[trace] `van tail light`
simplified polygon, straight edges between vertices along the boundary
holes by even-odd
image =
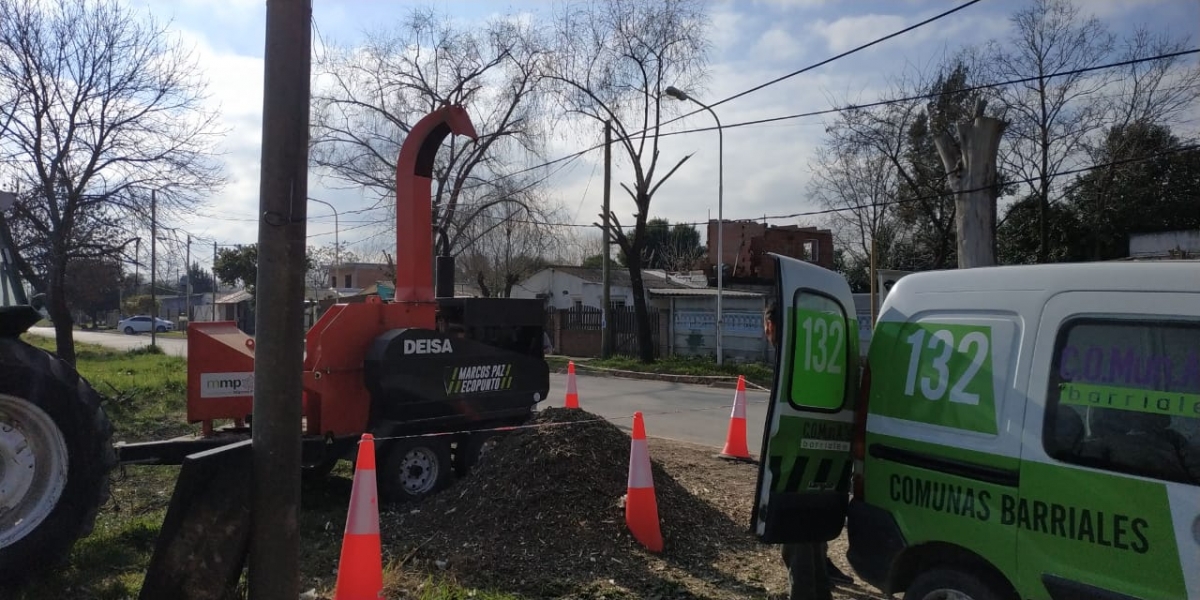
[[[855,410],[851,448],[851,455],[855,465],[854,474],[852,479],[853,495],[857,498],[863,498],[864,489],[862,468],[866,452],[865,443],[867,418],[871,384],[871,373],[869,360],[864,365],[859,388],[859,398]]]

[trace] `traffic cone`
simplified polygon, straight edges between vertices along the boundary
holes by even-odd
[[[576,383],[575,367],[573,361],[569,361],[568,365],[567,384],[567,388],[565,400],[565,408],[580,409]]]
[[[744,376],[739,375],[735,396],[725,443],[720,457],[729,459],[746,460],[751,460],[747,444],[746,403],[746,393]]]
[[[625,513],[627,525],[634,537],[644,546],[653,552],[661,552],[664,547],[659,522],[656,497],[652,477],[651,466],[642,412],[634,413]]]
[[[334,600],[383,600],[383,581],[374,442],[373,435],[364,432],[360,441],[349,507],[338,569]]]

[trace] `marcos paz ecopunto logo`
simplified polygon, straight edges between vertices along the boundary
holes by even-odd
[[[481,365],[452,368],[446,385],[447,394],[461,394],[509,390],[512,384],[511,363],[508,364]]]
[[[200,378],[200,396],[206,398],[252,396],[254,389],[254,372],[233,372],[231,373],[201,373]]]

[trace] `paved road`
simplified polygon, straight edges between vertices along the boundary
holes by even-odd
[[[604,417],[616,419],[615,423],[628,430],[631,426],[631,414],[641,410],[645,417],[648,436],[676,439],[720,448],[724,444],[734,390],[703,386],[655,381],[586,376],[581,374],[577,380],[581,408]],[[765,420],[767,393],[751,391],[747,395],[747,426],[749,451],[755,456],[759,455]],[[149,345],[149,334],[129,335],[114,333],[75,331],[75,340],[123,350]],[[550,396],[540,407],[562,407],[565,397],[566,375],[551,374]],[[168,354],[186,357],[186,339],[159,338],[158,343]],[[30,330],[31,334],[53,337],[53,328],[35,327]]]
[[[676,439],[718,447],[724,444],[734,394],[733,390],[686,384],[629,379],[580,376],[576,379],[581,408],[607,418],[627,417],[638,411],[643,411],[648,435]],[[749,451],[755,456],[759,455],[765,421],[767,393],[751,391],[747,393],[747,430]],[[565,396],[566,375],[551,375],[550,398],[541,404],[542,408],[563,405]],[[631,419],[622,419],[614,422],[627,429],[631,426]]]
[[[119,333],[78,331],[74,331],[74,339],[78,342],[95,344],[119,350],[128,350],[150,345],[150,337],[149,333],[130,335]],[[185,339],[157,337],[157,343],[168,355],[187,357],[187,344]],[[53,338],[55,334],[53,327],[33,327],[29,330],[29,334]]]

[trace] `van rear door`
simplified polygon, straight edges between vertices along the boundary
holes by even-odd
[[[758,537],[765,543],[782,543],[828,541],[838,537],[844,525],[852,464],[850,452],[853,420],[853,404],[858,381],[858,324],[850,287],[841,275],[806,262],[772,254],[777,263],[776,303],[781,307],[780,346],[776,353],[775,380],[769,402],[752,527]]]

